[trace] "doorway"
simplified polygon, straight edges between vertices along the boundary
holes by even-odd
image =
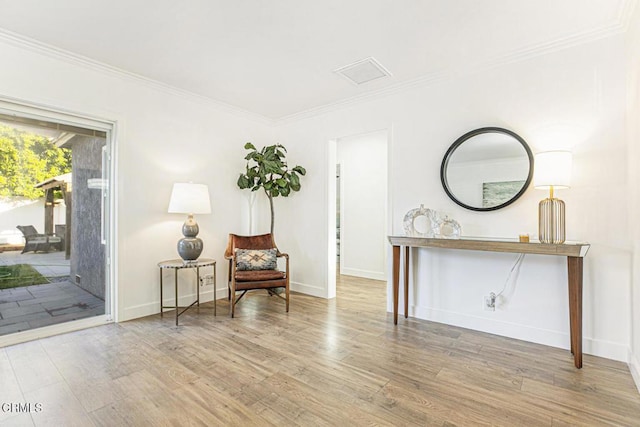
[[[387,247],[386,238],[388,226],[388,177],[388,145],[389,132],[384,130],[367,133],[344,137],[330,141],[330,168],[332,180],[331,186],[335,193],[329,195],[330,223],[330,255],[334,259],[329,268],[329,297],[335,296],[335,275],[341,275],[383,281],[387,280]]]
[[[0,346],[111,321],[114,308],[110,269],[112,201],[110,193],[113,124],[8,102],[0,101],[0,146],[4,155],[0,160],[3,178],[0,182]]]

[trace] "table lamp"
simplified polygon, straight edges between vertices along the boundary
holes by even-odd
[[[549,189],[549,197],[539,202],[539,239],[540,243],[559,244],[564,243],[566,238],[565,221],[565,205],[564,201],[554,197],[554,190],[569,188],[570,184],[572,161],[572,156],[571,152],[565,151],[551,151],[547,152],[542,152],[535,155],[534,186],[537,189]]]
[[[203,243],[201,239],[196,237],[199,231],[199,227],[193,216],[195,214],[206,214],[211,213],[211,210],[208,186],[204,184],[184,183],[174,183],[168,209],[169,213],[184,213],[188,214],[187,219],[183,225],[182,230],[184,237],[179,240],[177,244],[177,249],[180,256],[184,261],[194,261],[198,259],[203,249]]]

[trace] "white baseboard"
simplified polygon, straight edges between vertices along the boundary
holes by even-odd
[[[122,309],[119,317],[119,321],[125,321],[160,313],[159,301],[152,302],[126,308]],[[179,300],[179,305],[184,306],[191,304],[196,298],[196,293],[191,293],[193,294],[180,295]],[[200,302],[203,303],[208,302],[213,300],[213,289],[200,292]],[[216,299],[227,298],[227,288],[222,289],[218,288],[216,291]],[[164,305],[169,306],[174,304],[174,298],[164,299]]]
[[[120,311],[119,321],[125,321],[152,315],[159,313],[159,301],[152,302],[126,308]],[[325,298],[326,289],[321,287],[291,281],[290,285],[292,291],[298,292],[316,297]],[[179,301],[180,305],[187,305],[192,303],[196,297],[196,293],[185,295],[181,295]],[[213,289],[209,290],[200,292],[200,301],[205,303],[213,300]],[[216,292],[216,299],[227,299],[228,291],[226,285],[223,287],[218,285]],[[168,306],[172,305],[174,301],[173,297],[165,300],[163,305]]]
[[[629,360],[628,364],[633,379],[640,393],[640,361],[636,355],[629,349],[628,361]]]
[[[351,268],[343,267],[341,265],[340,274],[365,278],[375,280],[387,281],[387,277],[384,272],[372,271]]]
[[[508,322],[460,313],[428,308],[410,306],[409,315],[420,319],[432,321],[507,337],[564,349],[570,349],[570,339],[569,334],[561,332]],[[612,342],[583,337],[583,353],[628,363],[629,354],[628,346]]]
[[[327,292],[326,288],[313,285],[306,284],[297,282],[290,281],[290,290],[312,296],[322,298],[326,298],[326,292]]]

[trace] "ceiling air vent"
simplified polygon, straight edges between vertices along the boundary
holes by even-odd
[[[391,73],[374,58],[370,57],[339,68],[333,71],[344,77],[354,84],[358,85],[384,77],[391,76]]]

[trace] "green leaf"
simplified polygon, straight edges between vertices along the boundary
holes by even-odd
[[[241,173],[237,181],[237,184],[240,189],[244,189],[249,188],[250,184],[248,177],[242,174]]]
[[[253,191],[264,190],[266,195],[270,199],[281,196],[286,197],[290,195],[292,191],[299,191],[301,187],[300,180],[300,176],[306,175],[306,169],[298,165],[290,170],[287,163],[286,156],[287,150],[283,145],[279,144],[264,146],[258,151],[252,143],[246,143],[245,148],[252,151],[245,156],[246,163],[246,172],[243,176],[242,183],[240,177],[238,186],[245,185],[240,188],[249,188]]]
[[[267,173],[272,173],[281,174],[281,165],[278,161],[274,161],[264,160],[263,164]]]

